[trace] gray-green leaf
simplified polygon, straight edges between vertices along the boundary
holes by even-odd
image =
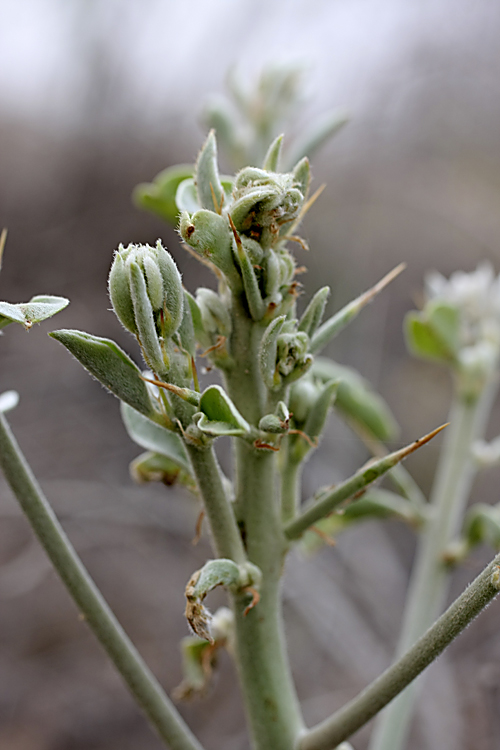
[[[13,322],[18,322],[28,330],[32,325],[51,317],[65,308],[69,303],[68,299],[61,297],[49,295],[35,295],[29,302],[25,303],[12,304],[7,302],[0,302],[0,329]]]
[[[133,441],[146,450],[165,456],[186,471],[191,472],[190,465],[186,450],[180,437],[163,426],[152,421],[125,403],[121,403],[121,415],[128,434]]]
[[[201,396],[199,408],[202,414],[198,422],[198,427],[201,431],[214,437],[229,435],[236,436],[250,433],[251,429],[249,425],[239,412],[225,391],[219,385],[212,385],[207,388]]]
[[[394,437],[398,431],[398,426],[388,406],[381,396],[374,391],[368,381],[352,368],[342,366],[324,357],[316,357],[312,369],[312,374],[324,381],[336,379],[340,380],[337,392],[335,407],[347,420],[367,431],[371,435],[379,440],[384,441]]]
[[[120,348],[116,343],[111,340],[75,330],[62,329],[48,334],[53,338],[61,342],[85,368],[93,376],[98,380],[119,399],[143,414],[153,419],[157,418],[158,414],[150,398],[146,384],[142,378],[140,370],[130,358]]]

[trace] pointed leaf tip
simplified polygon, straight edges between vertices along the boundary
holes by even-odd
[[[277,172],[279,167],[279,162],[283,143],[284,135],[280,134],[270,145],[265,157],[263,164],[263,169],[270,172]]]
[[[318,328],[311,341],[310,351],[314,354],[320,351],[343,330],[343,328],[355,318],[364,307],[368,304],[393,280],[406,268],[406,264],[402,263],[397,266],[372,287],[353,300],[336,313]]]
[[[220,179],[217,158],[217,147],[214,129],[211,129],[205,142],[198,156],[195,168],[195,181],[198,197],[201,207],[215,212],[220,215],[225,195]]]
[[[438,434],[451,424],[447,422],[431,431],[431,432],[416,440],[412,443],[400,450],[392,454],[394,458],[394,463],[398,463],[398,462],[412,453],[416,450],[424,445],[434,438]]]
[[[110,391],[121,400],[149,418],[154,419],[157,413],[151,401],[147,387],[137,366],[119,346],[111,340],[95,336],[76,330],[63,329],[51,332],[49,336],[62,343],[90,374],[98,380]]]

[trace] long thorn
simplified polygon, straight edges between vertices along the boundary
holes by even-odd
[[[328,515],[344,501],[351,499],[358,493],[376,480],[413,452],[427,443],[448,425],[444,424],[411,444],[378,460],[371,460],[348,479],[342,483],[324,491],[304,510],[302,514],[291,521],[283,528],[288,539],[297,539],[309,528],[322,518]]]
[[[299,217],[299,221],[301,221],[322,193],[326,187],[326,182],[320,186],[310,198],[303,204]]]

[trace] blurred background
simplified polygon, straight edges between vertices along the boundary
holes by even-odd
[[[287,131],[290,141],[332,108],[349,112],[352,121],[313,160],[314,185],[328,185],[306,219],[303,231],[312,249],[308,255],[297,245],[297,259],[310,270],[302,279],[306,293],[327,282],[333,288],[329,310],[335,310],[403,260],[409,268],[330,348],[335,359],[358,368],[388,400],[401,425],[401,446],[446,420],[450,388],[441,369],[408,358],[401,331],[402,316],[418,300],[425,271],[473,270],[482,258],[500,269],[500,47],[500,6],[487,0],[426,0],[417,4],[366,0],[183,0],[0,0],[0,222],[9,232],[1,278],[0,297],[14,303],[43,292],[71,297],[71,305],[53,321],[28,332],[9,326],[1,340],[0,390],[18,389],[22,400],[10,418],[18,439],[71,538],[130,635],[169,692],[182,680],[178,641],[186,634],[182,593],[189,576],[210,554],[206,539],[192,548],[197,507],[179,491],[132,485],[127,464],[139,453],[122,428],[117,404],[46,332],[54,327],[73,327],[113,338],[137,358],[133,345],[110,312],[105,283],[114,247],[120,242],[153,242],[160,236],[177,260],[189,289],[214,283],[180,247],[176,234],[157,218],[137,210],[129,198],[134,187],[173,163],[192,162],[205,136],[202,113],[212,96],[224,96],[229,69],[250,89],[267,64],[303,68],[303,100]],[[7,750],[159,750],[159,745],[61,587],[0,478],[0,748]],[[364,524],[340,536],[337,546],[308,559],[292,558],[286,575],[286,618],[299,692],[308,722],[318,721],[355,694],[389,663],[397,634],[414,546],[414,533],[394,522]],[[500,734],[500,643],[496,602],[428,674],[408,750],[495,750]],[[223,656],[214,686],[205,699],[182,705],[181,710],[208,750],[247,750],[249,746],[230,658]],[[336,420],[316,457],[307,465],[305,492],[348,475],[368,456],[363,446]],[[425,491],[430,487],[439,445],[438,440],[406,463]],[[454,576],[451,595],[456,595],[492,554],[482,548]],[[474,497],[495,502],[498,473],[492,470],[475,483]],[[367,748],[368,727],[353,739],[356,750]],[[500,431],[499,414],[492,414],[490,438]]]

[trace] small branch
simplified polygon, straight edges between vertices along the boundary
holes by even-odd
[[[313,355],[318,352],[326,346],[349,322],[355,318],[364,307],[368,304],[392,281],[406,268],[406,263],[401,263],[387,274],[371,288],[349,303],[319,327],[313,336],[310,345],[310,351]]]
[[[332,750],[362,727],[381,710],[407,686],[433,661],[441,654],[444,650],[496,596],[500,590],[500,555],[497,555],[493,560],[419,640],[393,665],[389,668],[356,697],[329,718],[306,733],[298,744],[297,750]]]
[[[427,507],[427,499],[417,483],[412,476],[402,464],[399,464],[391,469],[388,475],[400,494],[407,498],[412,504],[419,508]],[[359,437],[375,458],[381,458],[389,454],[389,452],[383,443],[370,435],[369,432],[353,422],[348,422],[349,426]]]
[[[61,526],[37,482],[16,441],[4,416],[0,413],[0,465],[13,492],[56,570],[84,618],[110,657],[135,699],[167,746],[174,750],[202,750],[202,746],[197,741],[124,631],[85,568]]]
[[[305,530],[330,513],[339,505],[376,480],[413,452],[428,442],[447,426],[447,423],[437,428],[425,436],[405,447],[363,467],[350,478],[341,484],[321,494],[315,503],[307,508],[300,516],[287,524],[284,529],[286,537],[291,540],[300,537]]]
[[[212,535],[217,556],[230,559],[239,564],[246,562],[247,558],[231,504],[226,494],[223,483],[222,476],[213,448],[198,448],[186,442],[186,446],[201,495]]]
[[[477,438],[483,436],[497,389],[497,383],[493,381],[488,384],[478,399],[464,399],[456,394],[449,414],[451,426],[446,436],[428,507],[430,512],[419,539],[416,557],[410,581],[396,657],[405,652],[427,629],[443,609],[449,580],[449,567],[443,557],[448,545],[459,531],[477,468],[471,456],[471,446]],[[417,695],[416,685],[399,697],[377,722],[371,741],[370,750],[399,750],[404,747]]]

